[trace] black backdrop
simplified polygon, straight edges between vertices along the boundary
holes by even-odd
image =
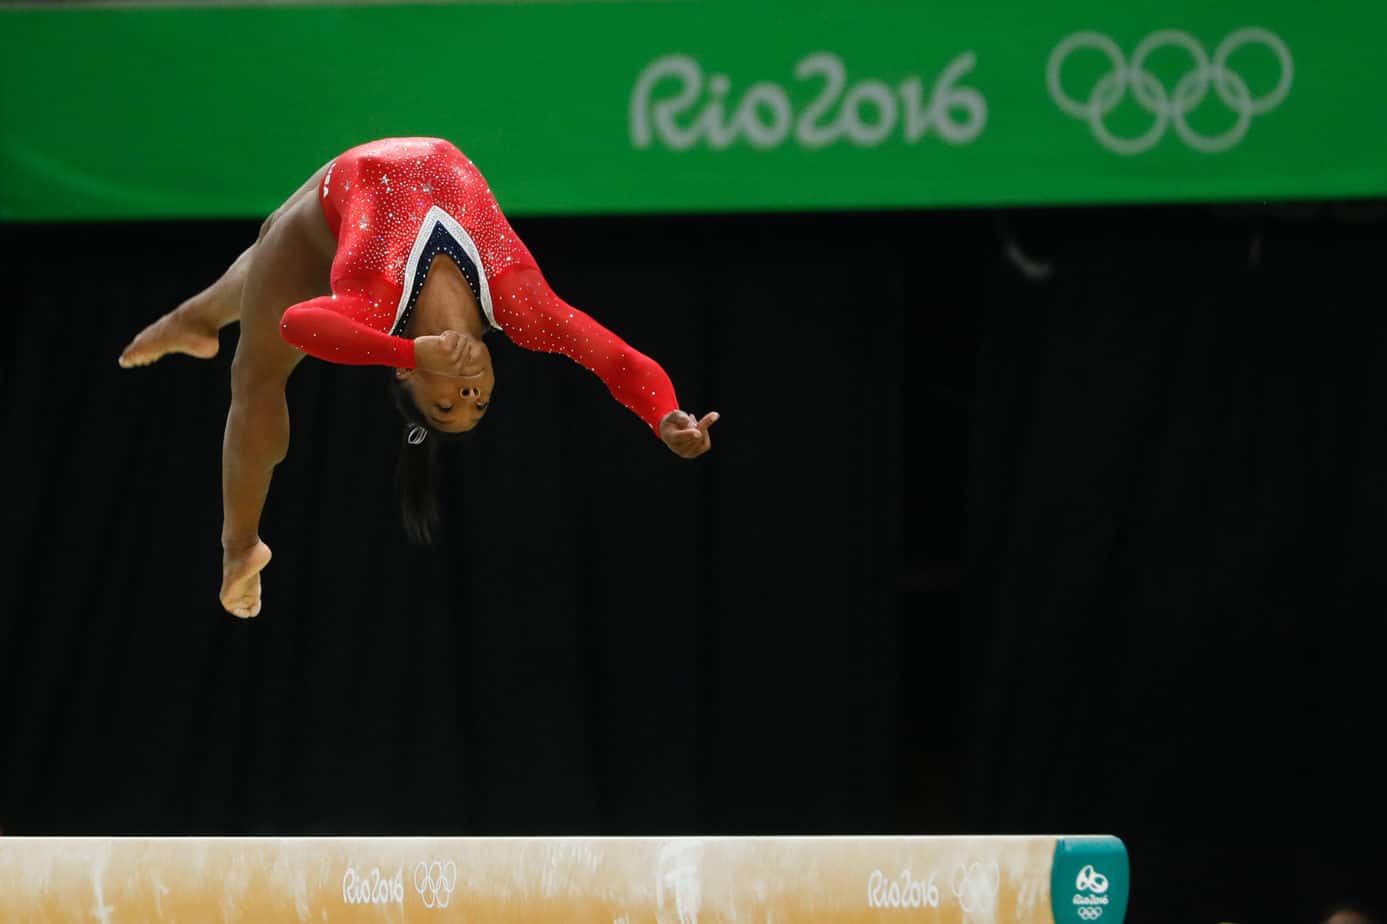
[[[255,232],[253,222],[1,228],[8,335],[3,365],[7,553],[0,562],[0,828],[6,833],[1118,833],[1132,851],[1134,921],[1310,920],[1326,902],[1379,899],[1382,698],[1375,630],[1387,604],[1387,446],[1380,409],[1387,345],[1380,271],[1387,225],[1380,208],[1332,207],[533,220],[516,223],[558,290],[665,365],[691,411],[720,410],[713,453],[694,464],[676,459],[579,367],[496,340],[496,409],[450,464],[444,545],[423,553],[404,544],[388,488],[398,433],[381,372],[305,362],[290,385],[294,445],[276,477],[261,533],[274,550],[262,617],[242,623],[219,611],[219,457],[235,328],[210,363],[175,356],[147,370],[119,371],[114,357],[136,329],[213,279]]]

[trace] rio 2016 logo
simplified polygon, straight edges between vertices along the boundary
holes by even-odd
[[[799,81],[822,81],[816,96],[797,114],[789,91],[773,81],[753,82],[735,101],[731,100],[732,80],[719,72],[706,78],[701,64],[690,55],[669,54],[652,61],[637,77],[630,100],[630,135],[635,148],[648,149],[656,139],[670,149],[684,152],[704,141],[712,150],[725,150],[740,140],[759,150],[777,148],[792,138],[801,147],[814,150],[844,141],[860,147],[875,147],[887,141],[899,128],[904,142],[915,145],[930,132],[951,145],[965,144],[977,138],[987,122],[987,103],[979,89],[957,85],[976,65],[973,52],[960,53],[936,78],[926,96],[924,79],[914,75],[894,87],[875,79],[860,79],[851,85],[843,59],[830,52],[818,52],[802,58],[793,70]]]
[[[1109,879],[1090,864],[1081,869],[1075,881],[1076,894],[1072,897],[1078,916],[1086,921],[1096,921],[1104,915],[1105,906],[1110,902],[1106,893],[1109,887]]]
[[[354,867],[349,866],[344,873],[342,881],[342,896],[344,903],[351,905],[368,904],[400,904],[404,901],[403,878],[402,868],[397,870],[393,877],[383,874],[378,867],[373,867],[365,874],[360,874]]]
[[[876,909],[909,909],[938,908],[940,904],[940,893],[933,873],[925,880],[915,879],[910,870],[902,870],[897,879],[890,879],[879,869],[872,872],[868,884],[868,907]]]

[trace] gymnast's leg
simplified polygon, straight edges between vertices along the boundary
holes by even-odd
[[[121,367],[129,368],[151,364],[169,353],[176,352],[200,358],[211,358],[217,354],[219,347],[217,332],[224,327],[239,320],[246,277],[256,248],[279,217],[305,197],[315,197],[326,165],[308,180],[277,210],[262,225],[256,242],[246,249],[217,281],[144,329],[123,351],[118,361]]]
[[[118,360],[120,367],[129,368],[151,364],[169,353],[177,352],[200,358],[211,358],[217,354],[219,347],[217,333],[222,327],[239,320],[241,292],[247,267],[251,261],[255,244],[243,252],[226,272],[211,286],[188,299],[176,308],[145,328],[124,350]]]

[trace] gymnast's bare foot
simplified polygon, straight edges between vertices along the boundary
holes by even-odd
[[[259,614],[262,606],[260,573],[271,560],[271,550],[264,542],[257,539],[253,545],[241,550],[226,549],[224,553],[223,580],[220,595],[220,600],[226,611],[240,618],[253,618]]]
[[[147,327],[126,347],[117,362],[124,369],[151,364],[172,351],[206,359],[216,355],[219,348],[216,322],[207,319],[208,314],[200,296],[189,300]]]

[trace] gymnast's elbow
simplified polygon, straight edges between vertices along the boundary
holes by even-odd
[[[279,328],[280,336],[285,342],[299,350],[309,352],[308,347],[313,338],[313,328],[312,313],[310,309],[300,306],[295,306],[286,310],[282,316]]]

